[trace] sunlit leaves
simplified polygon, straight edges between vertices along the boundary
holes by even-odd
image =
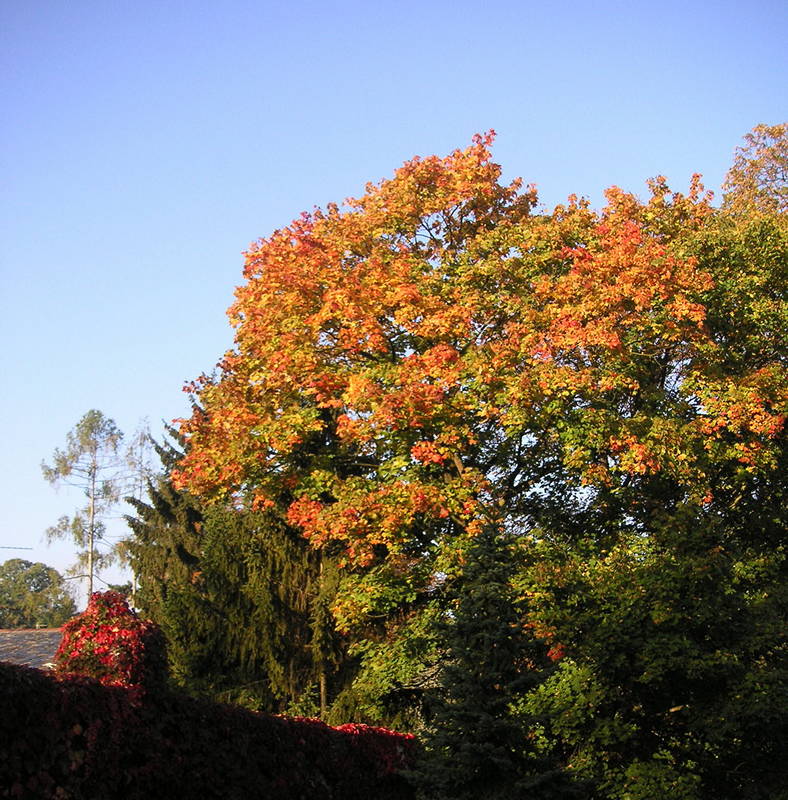
[[[513,580],[548,681],[521,700],[528,740],[571,760],[566,768],[597,786],[599,797],[662,796],[671,786],[694,798],[701,772],[712,796],[727,780],[718,764],[740,757],[763,764],[767,736],[751,749],[739,731],[768,700],[747,682],[780,681],[758,650],[783,648],[773,620],[784,618],[783,561],[772,548],[784,533],[784,449],[788,391],[786,360],[788,240],[781,211],[720,211],[694,175],[687,194],[672,192],[662,176],[650,181],[647,200],[613,187],[599,213],[574,196],[550,213],[536,213],[534,190],[502,185],[487,136],[445,158],[414,159],[358,199],[307,214],[252,246],[230,315],[237,341],[214,375],[191,385],[196,410],[181,426],[190,446],[175,475],[178,486],[245,507],[262,508],[333,559],[342,573],[330,609],[340,635],[351,637],[360,672],[341,698],[382,714],[381,698],[435,668],[435,617],[464,573],[479,533],[491,529],[517,543],[522,559]],[[716,737],[722,704],[732,712],[731,737]],[[770,585],[764,592],[752,576],[760,569]]]
[[[745,136],[745,144],[737,149],[734,164],[727,174],[724,186],[724,207],[735,215],[742,216],[757,214],[785,214],[788,210],[788,123],[770,126],[763,124],[757,126]]]
[[[495,481],[521,467],[500,461],[507,442],[530,437],[550,449],[589,486],[611,487],[660,473],[685,486],[687,498],[708,498],[714,462],[734,459],[754,469],[772,462],[770,444],[782,429],[785,394],[771,364],[730,376],[717,324],[718,261],[704,263],[698,242],[719,238],[712,209],[696,178],[687,196],[670,192],[663,178],[654,179],[647,203],[614,187],[599,215],[574,199],[548,216],[531,215],[534,194],[498,184],[500,169],[490,161],[488,136],[445,158],[414,159],[361,198],[306,215],[252,246],[247,256],[245,277],[229,316],[236,328],[236,349],[224,357],[218,379],[204,377],[193,386],[201,407],[182,425],[191,445],[177,479],[194,490],[234,494],[257,507],[279,505],[283,514],[317,545],[343,541],[349,558],[365,564],[405,548],[415,529],[451,522],[461,531],[478,518],[459,511],[471,507],[487,518],[505,518],[496,503]],[[323,462],[299,466],[298,449],[319,439],[328,448]],[[314,470],[329,470],[330,484],[319,485]]]

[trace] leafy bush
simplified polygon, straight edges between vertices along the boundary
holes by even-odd
[[[233,800],[275,797],[279,800],[302,798],[356,800],[410,800],[413,790],[397,772],[409,765],[415,743],[413,737],[362,725],[351,725],[336,729],[316,720],[284,718],[202,700],[164,689],[152,693],[138,686],[130,688],[102,684],[89,678],[51,676],[36,670],[0,663],[0,740],[6,743],[0,751],[0,798],[111,798],[115,800],[147,800],[152,797],[206,797]]]
[[[115,800],[142,800],[152,797],[293,798],[409,800],[413,791],[399,772],[409,767],[415,744],[414,737],[355,723],[333,728],[317,720],[279,717],[197,699],[167,687],[165,641],[155,624],[139,619],[119,593],[92,594],[87,611],[65,626],[54,675],[0,662],[0,741],[7,743],[0,751],[0,798],[111,798]]]
[[[163,683],[167,677],[166,645],[163,635],[157,626],[149,620],[141,620],[129,607],[125,597],[119,592],[92,593],[86,610],[63,627],[63,638],[55,657],[56,670],[59,675],[75,674],[94,678],[103,684],[128,687],[137,686],[151,686]]]

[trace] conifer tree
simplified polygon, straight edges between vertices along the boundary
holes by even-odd
[[[166,473],[148,485],[148,502],[130,499],[137,516],[126,518],[134,534],[127,544],[130,561],[140,581],[135,603],[162,626],[169,641],[170,669],[176,681],[192,690],[274,711],[291,710],[325,715],[330,697],[338,692],[344,651],[325,610],[336,587],[335,571],[324,554],[313,550],[283,522],[266,512],[243,512],[223,504],[205,508],[191,494],[174,489],[169,479],[169,471],[182,454],[174,444],[156,445]]]
[[[545,648],[523,627],[523,613],[510,584],[516,562],[504,536],[487,527],[470,546],[463,575],[455,582],[453,611],[441,622],[445,662],[439,688],[432,696],[432,717],[425,740],[425,754],[415,779],[425,797],[432,800],[533,797],[573,797],[560,773],[536,752],[521,719],[515,719],[510,710],[513,702],[541,679],[551,663]]]

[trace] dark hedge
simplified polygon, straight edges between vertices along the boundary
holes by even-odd
[[[204,798],[302,800],[410,800],[414,793],[398,772],[409,765],[415,745],[413,738],[385,730],[356,724],[332,728],[316,720],[283,718],[193,698],[164,688],[148,691],[142,687],[105,686],[90,678],[71,676],[57,677],[32,669],[0,662],[0,796],[15,798],[72,798],[76,800],[136,800],[166,798]]]

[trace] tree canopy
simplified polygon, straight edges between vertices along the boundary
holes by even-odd
[[[474,531],[488,517],[515,516],[543,477],[560,467],[584,486],[624,491],[658,476],[675,483],[686,501],[701,505],[711,499],[719,466],[734,461],[758,472],[774,464],[785,391],[780,361],[759,352],[732,363],[729,343],[720,341],[708,313],[727,313],[735,288],[711,270],[730,265],[701,263],[690,247],[710,231],[712,208],[695,183],[689,196],[674,194],[658,179],[647,203],[613,188],[600,215],[574,201],[549,216],[531,214],[534,194],[498,185],[499,168],[490,162],[489,139],[478,139],[472,148],[443,159],[414,160],[344,210],[316,211],[255,245],[247,255],[246,279],[230,312],[238,347],[224,357],[218,379],[203,377],[194,386],[201,407],[182,425],[191,449],[178,469],[179,481],[196,491],[239,495],[254,507],[276,507],[313,542],[340,541],[351,561],[363,564],[404,556],[423,525]],[[326,452],[307,466],[297,462],[301,446],[316,435],[326,438]]]
[[[495,529],[518,556],[509,581],[522,610],[521,625],[533,640],[540,675],[508,702],[521,719],[522,750],[562,766],[576,787],[593,787],[593,797],[769,797],[784,778],[773,748],[786,732],[787,625],[785,456],[788,235],[782,206],[736,201],[750,195],[743,177],[779,160],[787,132],[781,126],[755,131],[730,174],[725,206],[716,209],[695,175],[686,194],[672,191],[661,176],[650,181],[647,200],[613,187],[601,212],[575,197],[549,212],[539,210],[534,187],[501,183],[489,133],[446,157],[415,158],[357,199],[312,212],[251,245],[230,317],[237,337],[215,373],[193,382],[194,413],[180,424],[187,450],[172,472],[173,486],[222,508],[264,513],[336,564],[339,583],[329,603],[333,629],[345,637],[357,667],[333,707],[380,722],[392,720],[392,706],[417,693],[450,648],[444,626],[460,623],[449,608],[481,532]],[[781,195],[768,166],[757,197]]]
[[[788,212],[788,122],[777,125],[759,125],[745,136],[745,145],[737,149],[734,163],[727,175],[724,185],[724,208],[735,213],[749,215],[754,213],[781,214]]]
[[[23,559],[10,559],[0,565],[0,628],[22,628],[59,627],[77,612],[74,600],[63,577],[53,568],[39,562],[34,563]]]

